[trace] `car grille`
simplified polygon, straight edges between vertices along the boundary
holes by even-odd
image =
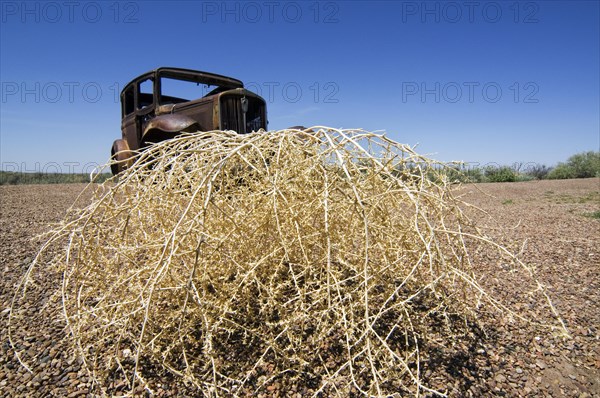
[[[222,95],[220,101],[221,128],[224,130],[232,130],[238,133],[243,134],[258,130],[262,128],[266,129],[265,113],[264,110],[265,106],[263,102],[259,99],[251,97],[246,97],[248,101],[248,110],[246,114],[246,122],[244,127],[244,120],[241,100],[243,96],[229,95]]]

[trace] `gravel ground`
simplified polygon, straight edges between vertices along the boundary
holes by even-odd
[[[518,183],[480,184],[463,187],[464,200],[477,206],[489,213],[490,218],[481,217],[479,225],[502,226],[503,230],[497,232],[497,239],[502,240],[502,234],[514,241],[525,243],[521,257],[529,264],[535,264],[538,278],[547,288],[556,308],[563,318],[573,338],[566,340],[507,325],[499,329],[497,338],[491,346],[485,342],[489,372],[486,377],[477,381],[476,395],[576,397],[582,398],[600,396],[600,219],[590,217],[591,213],[600,211],[600,179],[541,181]],[[464,395],[462,390],[455,395]],[[502,292],[508,296],[513,292]]]
[[[589,397],[600,396],[600,220],[589,215],[600,210],[600,179],[580,180],[550,181],[469,185],[461,189],[464,199],[486,211],[490,215],[475,214],[481,226],[498,227],[487,233],[500,241],[509,237],[510,241],[524,242],[521,258],[536,266],[538,277],[547,287],[557,309],[562,316],[572,336],[568,339],[507,323],[492,327],[484,333],[459,340],[454,347],[443,347],[422,366],[426,385],[448,392],[448,396],[466,396]],[[0,397],[27,396],[92,396],[87,378],[63,341],[64,331],[58,297],[53,295],[60,280],[58,275],[47,272],[40,283],[30,288],[25,310],[29,330],[36,330],[33,336],[18,328],[14,330],[18,347],[33,372],[28,372],[17,360],[8,340],[7,325],[8,313],[15,288],[40,246],[40,240],[31,239],[48,229],[49,223],[60,221],[84,185],[0,186],[0,308],[3,326],[0,332]],[[156,396],[197,396],[165,374],[154,383]],[[262,396],[290,396],[290,391],[282,391],[276,386],[268,386]],[[514,292],[503,290],[499,294],[509,298]],[[295,396],[302,396],[311,391],[297,390]]]

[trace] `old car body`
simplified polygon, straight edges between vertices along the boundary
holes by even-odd
[[[114,141],[111,151],[111,170],[115,176],[130,165],[133,154],[154,143],[174,137],[182,132],[221,130],[232,130],[242,134],[267,128],[266,102],[263,98],[245,89],[241,81],[233,78],[211,73],[188,69],[168,67],[161,67],[141,75],[129,82],[120,93],[122,121],[121,125],[122,137]]]

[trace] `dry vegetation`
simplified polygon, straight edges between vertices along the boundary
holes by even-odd
[[[220,132],[185,135],[147,150],[119,180],[98,187],[89,206],[74,211],[46,237],[46,243],[27,271],[11,305],[11,347],[23,367],[34,367],[40,356],[27,348],[36,332],[27,301],[51,271],[55,277],[54,296],[47,298],[46,310],[60,301],[68,337],[86,377],[86,387],[97,394],[162,393],[168,380],[187,391],[201,391],[208,395],[276,395],[371,396],[441,394],[449,391],[436,383],[436,365],[445,360],[439,354],[441,349],[488,339],[497,325],[510,325],[553,337],[568,335],[543,286],[536,278],[532,263],[521,258],[525,248],[500,234],[492,240],[465,212],[478,213],[456,197],[438,164],[415,153],[412,149],[367,132],[320,129],[316,132],[284,131],[242,136]]]

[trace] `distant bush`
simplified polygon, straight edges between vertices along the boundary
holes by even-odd
[[[526,172],[525,170],[525,175],[531,177],[531,179],[535,179],[540,180],[545,179],[549,173],[552,169],[552,168],[545,165],[541,165],[537,164],[538,165],[533,165],[527,168]]]
[[[465,165],[448,167],[445,173],[449,180],[453,182],[516,182],[549,179],[562,179],[581,178],[600,177],[600,152],[589,151],[577,154],[570,157],[567,162],[561,163],[554,167],[538,164],[530,164],[516,163],[511,166],[501,165],[489,165],[484,167],[464,166]]]
[[[560,163],[548,173],[547,178],[550,179],[569,179],[576,178],[575,173],[573,168],[564,163]]]
[[[483,182],[485,179],[484,174],[481,168],[473,167],[472,167],[465,170],[463,170],[464,181],[469,182]]]
[[[76,183],[90,183],[90,175],[81,173],[77,174],[42,173],[37,172],[33,173],[12,172],[0,171],[0,185],[11,185],[34,184],[53,184]],[[106,173],[95,176],[95,182],[101,183],[110,178],[110,174]]]
[[[586,178],[593,177],[600,177],[600,152],[588,151],[571,156],[565,163],[560,163],[548,173],[547,178],[552,179]]]
[[[519,182],[523,182],[536,180],[536,178],[528,174],[524,173],[517,173],[516,176],[516,181]]]
[[[449,182],[468,183],[497,182],[513,182],[530,181],[538,178],[531,174],[518,172],[515,167],[507,166],[490,165],[483,168],[471,166],[465,167],[453,166],[455,167],[449,167],[444,170],[444,172]]]
[[[514,182],[518,180],[518,175],[516,171],[512,168],[508,166],[494,167],[496,166],[489,166],[484,169],[484,174],[486,182]]]

